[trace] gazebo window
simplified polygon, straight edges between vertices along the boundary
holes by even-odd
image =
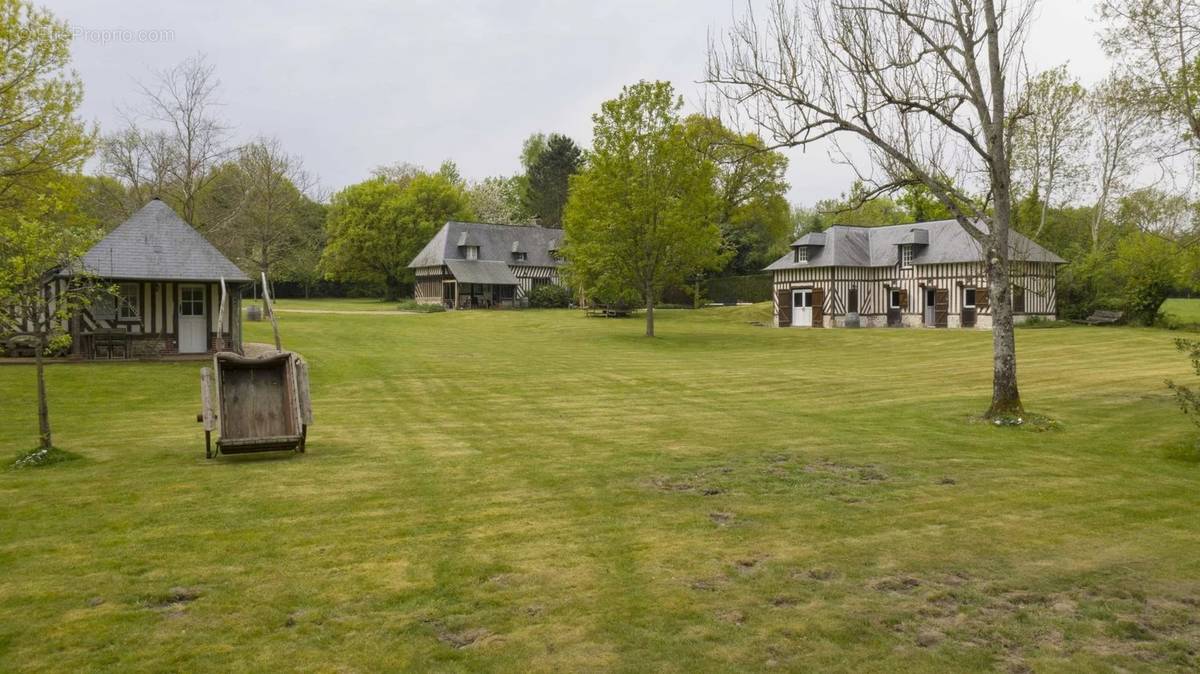
[[[123,320],[137,320],[140,318],[139,285],[135,283],[124,283],[119,286],[117,302],[117,318]]]

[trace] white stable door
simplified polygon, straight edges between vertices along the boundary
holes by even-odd
[[[812,327],[812,291],[808,289],[793,291],[793,304],[792,327]]]
[[[179,353],[204,353],[208,351],[208,336],[206,292],[204,285],[181,285],[179,299]]]

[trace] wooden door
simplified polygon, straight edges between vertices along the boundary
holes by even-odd
[[[792,299],[790,290],[786,289],[781,289],[776,292],[778,319],[778,323],[780,327],[789,327],[791,324],[792,308]]]
[[[976,323],[976,307],[978,300],[979,291],[975,288],[964,288],[961,317],[961,326],[965,328],[975,327]]]
[[[825,293],[823,288],[813,288],[811,296],[811,320],[810,325],[813,327],[823,327],[824,303]]]
[[[944,328],[948,327],[949,290],[940,288],[935,291],[934,304],[934,323],[935,327]]]
[[[900,327],[902,324],[902,311],[906,298],[906,291],[899,289],[889,289],[887,293],[887,323],[889,327]]]
[[[180,285],[178,320],[178,352],[183,353],[204,353],[208,351],[208,333],[205,286],[198,284],[192,285]]]

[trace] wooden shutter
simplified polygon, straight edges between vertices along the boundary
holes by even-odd
[[[940,288],[935,290],[934,306],[935,320],[935,327],[946,328],[948,324],[949,290]]]
[[[780,327],[787,327],[791,325],[792,304],[791,293],[791,289],[777,289],[778,321]]]
[[[989,309],[990,303],[989,291],[987,287],[981,286],[976,288],[976,307],[979,312],[985,312]]]
[[[900,309],[901,313],[907,312],[909,307],[908,294],[907,289],[900,289]]]
[[[825,293],[824,288],[814,288],[812,292],[812,327],[823,327],[823,308]]]
[[[1026,312],[1026,305],[1025,288],[1015,284],[1012,289],[1012,302],[1013,312],[1017,314],[1022,314]]]

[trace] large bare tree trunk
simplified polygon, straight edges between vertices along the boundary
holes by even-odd
[[[989,250],[988,274],[989,284],[989,303],[992,307],[993,329],[993,392],[992,401],[986,416],[990,418],[997,418],[1019,416],[1023,411],[1018,388],[1015,337],[1011,296],[1010,277],[1006,262],[997,262],[998,256]]]

